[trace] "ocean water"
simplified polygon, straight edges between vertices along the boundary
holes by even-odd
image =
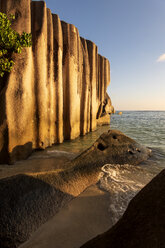
[[[160,170],[164,168],[165,168],[165,111],[124,111],[122,115],[121,116],[116,114],[112,115],[111,122],[111,128],[114,129],[118,129],[141,144],[152,149],[152,156],[150,160],[146,162],[146,167],[148,164],[148,170],[154,171],[155,169],[155,173]]]
[[[79,137],[73,141],[67,141],[62,144],[53,146],[40,153],[35,153],[34,156],[49,157],[55,157],[69,153],[73,153],[76,156],[93,144],[96,139],[104,132],[108,131],[110,129],[117,129],[121,131],[138,142],[148,147],[152,150],[152,155],[150,159],[138,166],[129,165],[127,164],[119,165],[107,164],[103,166],[100,176],[100,180],[99,184],[100,188],[109,192],[109,209],[112,225],[116,223],[120,218],[122,216],[130,201],[139,191],[143,187],[155,176],[163,169],[165,168],[165,111],[124,111],[122,115],[115,114],[111,116],[111,122],[110,126],[104,126],[95,131],[90,133],[83,137]]]
[[[116,223],[120,219],[127,207],[130,201],[147,183],[163,169],[165,168],[165,111],[124,111],[122,115],[112,115],[111,120],[111,129],[118,129],[130,137],[134,139],[138,142],[148,147],[152,150],[152,155],[150,159],[138,166],[128,165],[129,164],[121,165],[105,165],[102,169],[102,173],[100,181],[100,187],[105,190],[109,192],[110,200],[109,209],[111,216],[112,225]]]
[[[152,156],[150,160],[143,164],[149,170],[154,173],[156,173],[165,167],[165,111],[124,111],[122,115],[115,114],[111,116],[111,122],[110,126],[108,125],[100,127],[95,131],[88,134],[82,137],[78,137],[78,138],[72,141],[65,141],[64,143],[55,145],[46,149],[46,150],[39,152],[35,152],[30,158],[39,157],[43,158],[52,157],[56,157],[60,155],[64,155],[68,153],[72,153],[76,155],[75,156],[81,153],[86,149],[92,145],[95,141],[103,132],[107,132],[110,129],[117,129],[121,131],[141,144],[148,147],[152,150]]]

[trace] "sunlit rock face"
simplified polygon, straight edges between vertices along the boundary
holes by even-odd
[[[43,1],[35,2],[31,2],[31,0],[1,0],[0,5],[0,11],[9,14],[13,14],[17,17],[12,25],[14,29],[20,33],[24,32],[32,32],[33,42],[32,47],[24,49],[21,55],[14,55],[15,65],[10,75],[1,80],[0,91],[0,107],[1,111],[0,120],[0,163],[12,163],[16,160],[26,158],[34,148],[39,148],[43,149],[55,143],[61,143],[65,139],[74,139],[80,135],[84,135],[89,132],[95,130],[97,126],[97,120],[104,115],[111,113],[112,104],[106,93],[107,87],[110,82],[110,65],[107,59],[98,54],[98,47],[92,42],[80,37],[77,28],[73,25],[60,21],[58,15],[52,14]],[[110,122],[110,118],[106,118],[107,125]]]

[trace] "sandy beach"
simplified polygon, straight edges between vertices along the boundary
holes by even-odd
[[[72,200],[65,206],[52,218],[40,227],[37,231],[33,233],[29,240],[24,243],[18,247],[29,248],[76,248],[80,247],[84,243],[97,235],[107,231],[111,224],[110,221],[108,209],[109,203],[109,194],[106,192],[100,189],[98,185],[93,185],[89,187],[77,197]],[[18,162],[14,165],[0,165],[0,169],[1,173],[0,178],[3,178],[19,174],[25,174],[29,175],[35,173],[48,172],[62,170],[66,168],[68,163],[74,156],[73,154],[69,153],[64,156],[57,156],[53,158],[39,158],[39,156],[32,155],[28,160]]]
[[[99,189],[97,185],[93,185],[88,188],[76,198],[71,201],[68,205],[63,208],[51,219],[40,227],[31,237],[27,242],[20,246],[20,248],[78,248],[88,240],[105,231],[111,226],[108,209],[109,201],[109,197],[108,193],[103,191]]]

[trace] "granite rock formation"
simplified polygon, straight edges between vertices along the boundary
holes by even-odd
[[[13,24],[13,28],[21,34],[23,31],[32,33],[33,41],[33,47],[24,49],[21,55],[14,55],[15,66],[11,73],[4,78],[0,85],[0,107],[1,111],[0,120],[0,163],[12,163],[16,160],[26,158],[34,148],[39,148],[43,149],[55,143],[61,143],[65,139],[73,139],[96,129],[98,119],[102,113],[99,108],[104,109],[104,113],[110,114],[112,110],[111,102],[107,100],[106,90],[110,80],[110,65],[107,59],[98,54],[97,46],[92,42],[84,39],[79,36],[78,29],[73,25],[60,21],[59,17],[47,9],[44,1],[40,1],[34,2],[30,0],[0,0],[0,11],[9,14],[14,14],[16,18]],[[107,123],[111,122],[109,117]]]
[[[72,161],[72,165],[76,166],[76,168],[81,167],[81,169],[91,165],[91,170],[96,169],[94,170],[100,169],[103,165],[108,164],[126,164],[137,165],[144,161],[148,159],[151,154],[151,150],[143,146],[132,139],[125,135],[121,132],[117,130],[109,130],[109,131],[102,134],[94,143],[91,147],[86,150]]]
[[[137,194],[131,201],[126,211],[121,219],[109,230],[84,244],[81,248],[111,248],[147,248],[164,248],[165,246],[165,196],[164,192],[165,188],[165,170],[164,170],[159,174]]]
[[[102,166],[107,163],[114,164],[122,164],[126,163],[135,165],[147,159],[150,153],[149,149],[142,146],[119,131],[113,130],[102,134],[98,140],[88,149],[76,158],[66,164],[66,169],[59,172],[52,171],[39,173],[32,173],[28,175],[19,174],[11,177],[5,178],[0,180],[0,247],[7,248],[11,248],[16,247],[27,240],[32,232],[34,232],[39,226],[45,222],[59,211],[61,207],[74,197],[78,196],[83,191],[89,186],[98,182]]]

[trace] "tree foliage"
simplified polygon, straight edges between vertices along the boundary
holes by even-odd
[[[15,53],[21,53],[23,47],[30,47],[32,44],[32,35],[25,32],[24,31],[21,35],[17,32],[11,28],[12,20],[16,18],[15,17],[14,15],[10,15],[10,17],[7,17],[7,15],[3,13],[0,12],[0,77],[3,77],[5,73],[5,72],[9,72],[11,71],[14,64],[14,62],[12,59],[12,54]]]

